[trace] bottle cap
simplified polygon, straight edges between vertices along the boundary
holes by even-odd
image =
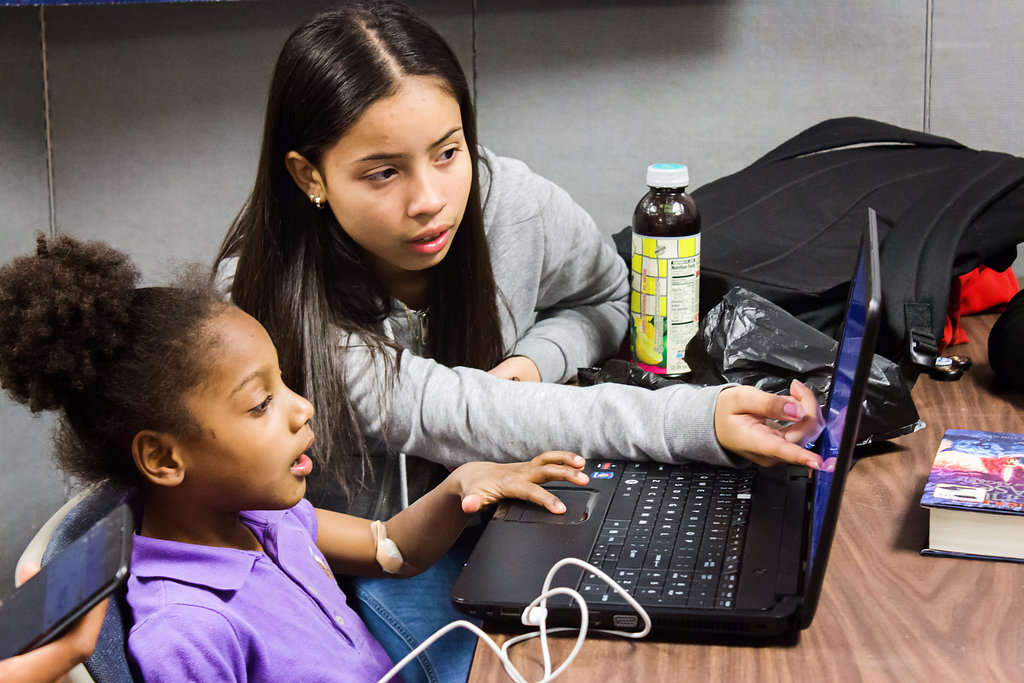
[[[669,188],[686,187],[689,183],[688,167],[684,165],[673,163],[658,163],[650,165],[647,169],[646,183],[649,187],[662,188]]]

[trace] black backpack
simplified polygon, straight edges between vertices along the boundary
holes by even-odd
[[[1002,153],[974,150],[952,140],[867,119],[850,117],[828,120],[803,131],[742,170],[698,188],[692,194],[702,215],[701,314],[713,308],[733,286],[740,285],[774,302],[799,319],[836,337],[861,236],[870,206],[879,212],[884,319],[877,352],[899,363],[911,381],[922,371],[933,371],[944,326],[952,278],[982,265],[1003,271],[1015,261],[1017,244],[1024,241],[1024,159]]]

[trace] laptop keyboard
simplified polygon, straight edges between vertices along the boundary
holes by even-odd
[[[648,463],[609,462],[598,465],[597,475],[607,470],[618,479],[618,485],[599,537],[589,559],[590,563],[602,569],[644,606],[678,606],[713,609],[730,609],[734,607],[741,553],[749,520],[750,502],[755,470],[735,470],[698,464],[686,465],[652,465]],[[625,604],[624,598],[600,579],[586,572],[578,589],[588,603]]]

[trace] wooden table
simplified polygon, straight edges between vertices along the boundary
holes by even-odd
[[[571,682],[640,681],[1024,681],[1024,564],[920,556],[928,531],[927,514],[918,504],[940,438],[947,427],[1024,433],[1024,395],[996,387],[987,358],[987,332],[997,316],[983,315],[963,319],[971,341],[949,351],[972,357],[974,365],[959,382],[936,382],[923,375],[916,383],[912,395],[926,428],[894,440],[885,452],[861,459],[851,471],[819,607],[811,627],[788,642],[754,646],[727,643],[630,641],[607,637],[589,637],[577,659],[559,681]],[[512,648],[512,661],[529,680],[540,680],[543,671],[540,650],[535,639]],[[508,680],[494,653],[479,644],[469,681],[486,682]],[[570,651],[573,639],[551,638],[552,662],[556,667]]]

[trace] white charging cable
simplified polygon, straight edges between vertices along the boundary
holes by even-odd
[[[398,452],[400,508],[404,509],[408,507],[410,503],[409,498],[407,460],[407,455],[403,452]],[[393,327],[389,318],[384,318],[383,325],[384,336],[393,341],[395,340]]]
[[[544,661],[544,677],[535,683],[548,683],[562,674],[574,660],[582,647],[588,630],[589,610],[583,598],[576,590],[565,587],[549,588],[554,576],[558,570],[567,565],[576,565],[593,574],[604,581],[622,596],[630,606],[634,608],[644,623],[644,628],[635,632],[604,629],[595,629],[596,632],[635,639],[643,638],[651,632],[651,620],[647,613],[631,595],[604,572],[580,559],[568,557],[554,564],[546,576],[541,594],[524,609],[521,620],[524,625],[539,626],[538,631],[517,636],[506,641],[500,648],[491,637],[474,624],[464,619],[452,622],[438,630],[396,664],[378,683],[386,683],[394,678],[400,670],[441,637],[456,628],[465,628],[476,634],[497,655],[509,677],[516,683],[529,683],[509,660],[508,651],[511,646],[534,637],[540,637]],[[569,595],[575,602],[580,612],[581,622],[579,628],[567,627],[547,628],[547,610],[546,605],[548,598],[561,594]],[[567,631],[579,631],[576,642],[570,653],[558,668],[552,672],[547,634]]]
[[[399,471],[400,499],[401,509],[408,508],[410,503],[409,499],[408,480],[407,457],[406,453],[399,451],[398,458]]]

